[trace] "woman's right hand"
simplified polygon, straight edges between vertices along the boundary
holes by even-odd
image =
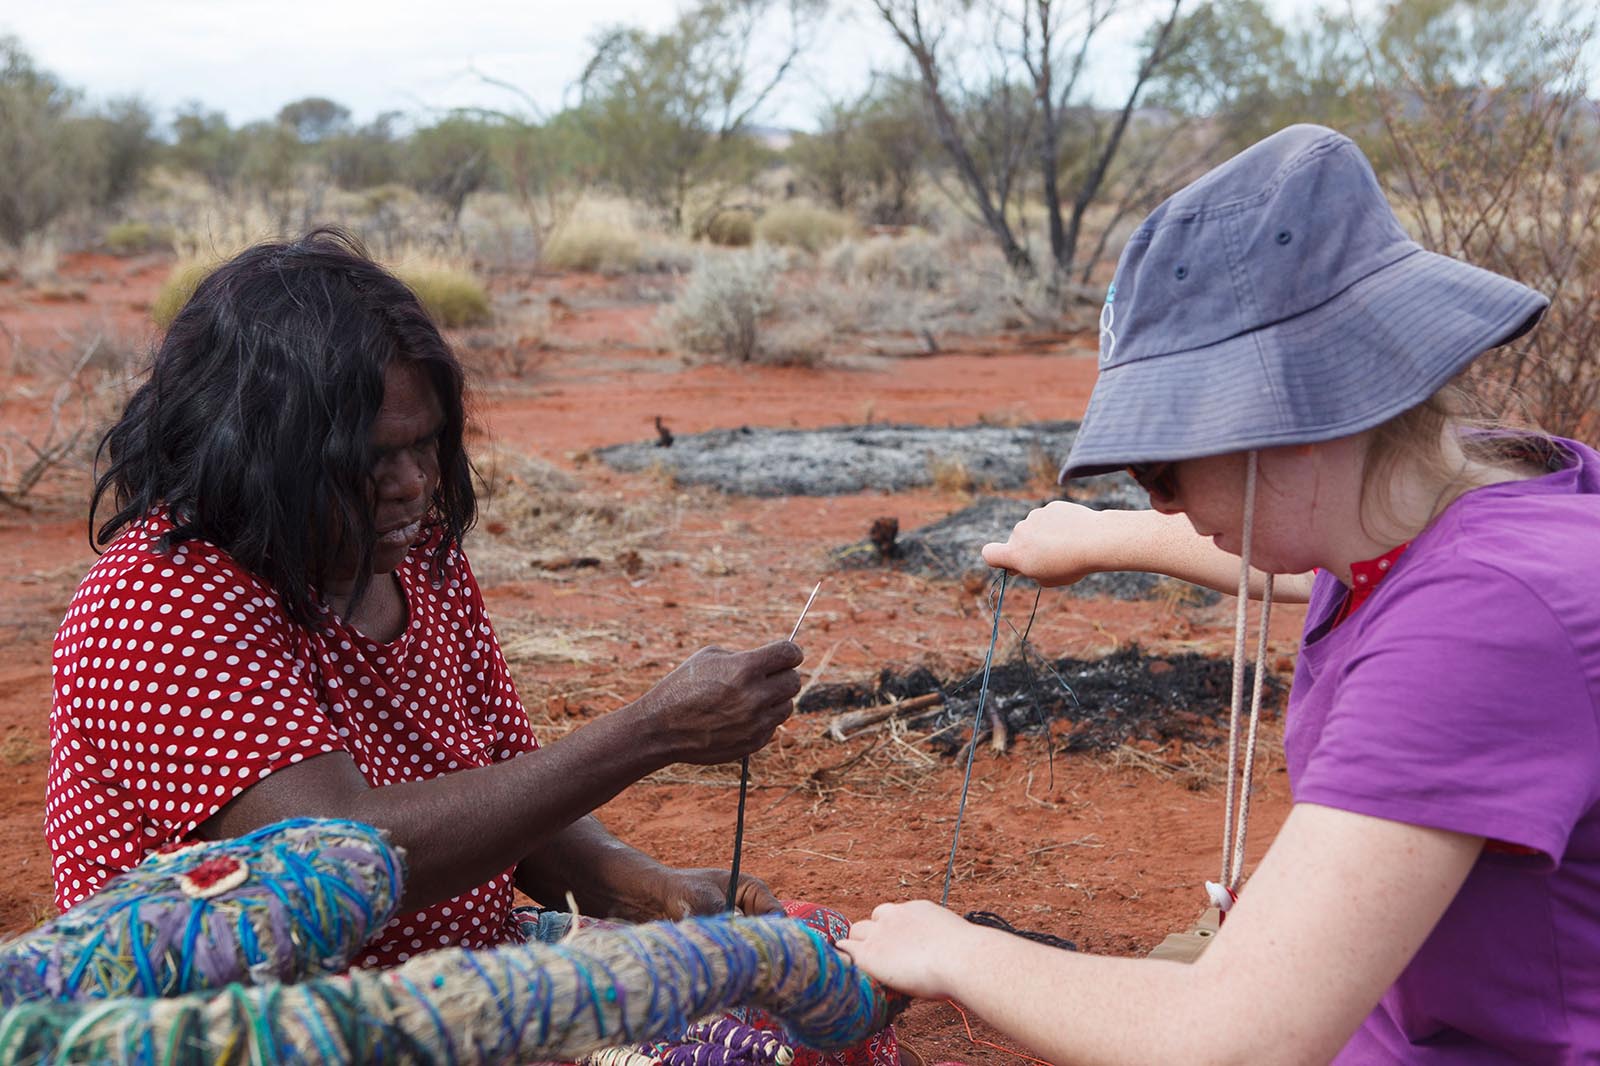
[[[630,708],[642,718],[641,726],[661,743],[664,756],[671,762],[713,764],[734,761],[766,745],[779,725],[789,717],[801,684],[796,668],[805,658],[798,646],[789,641],[779,641],[749,651],[733,652],[717,647],[702,648],[663,679]]]
[[[1069,501],[1056,501],[1034,511],[1014,527],[1007,542],[986,544],[981,551],[986,564],[1031,578],[1045,587],[1071,585],[1092,573],[1126,568],[1122,562],[1130,532],[1126,527],[1127,516],[1136,512],[1100,511]]]

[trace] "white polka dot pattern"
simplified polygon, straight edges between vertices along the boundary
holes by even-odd
[[[172,527],[152,516],[118,536],[79,586],[55,639],[46,822],[57,906],[65,910],[162,845],[182,840],[250,785],[282,767],[325,752],[346,750],[373,787],[488,765],[537,748],[465,557],[454,553],[445,579],[435,588],[430,568],[440,532],[415,545],[396,573],[408,602],[407,628],[394,642],[378,644],[330,616],[314,631],[290,622],[271,590],[211,544],[191,541],[160,554],[153,541]],[[387,965],[440,946],[488,947],[511,937],[512,869],[443,904],[400,915],[376,937],[358,965]]]

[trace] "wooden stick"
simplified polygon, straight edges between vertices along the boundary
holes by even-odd
[[[902,713],[928,708],[942,703],[945,697],[940,693],[931,693],[896,701],[876,707],[840,713],[830,721],[825,734],[836,741],[843,741],[853,735]]]

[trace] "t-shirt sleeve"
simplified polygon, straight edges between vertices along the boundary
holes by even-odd
[[[1600,764],[1600,737],[1589,679],[1569,633],[1533,589],[1491,564],[1458,561],[1447,574],[1392,577],[1407,584],[1401,599],[1380,604],[1384,588],[1347,626],[1362,621],[1358,647],[1338,679],[1327,721],[1295,788],[1296,799],[1403,822],[1486,837],[1538,850],[1558,863],[1577,820],[1597,801],[1595,766]]]
[[[467,593],[468,626],[474,645],[471,654],[477,668],[478,680],[484,687],[485,697],[483,705],[495,733],[493,759],[498,762],[538,749],[539,745],[529,717],[517,691],[495,631],[489,619],[482,594],[464,554],[457,556]]]
[[[58,646],[55,702],[59,728],[91,753],[93,765],[59,768],[64,779],[97,781],[117,793],[120,807],[143,811],[147,847],[183,839],[240,793],[279,768],[322,753],[343,750],[339,735],[318,706],[312,673],[315,661],[303,631],[286,617],[272,593],[214,550],[194,543],[106,576],[80,593],[66,617]],[[95,820],[63,813],[68,822],[91,834]]]

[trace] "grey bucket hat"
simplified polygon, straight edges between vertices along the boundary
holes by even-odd
[[[1100,318],[1100,373],[1062,475],[1063,480],[1132,465],[1327,440],[1362,431],[1424,401],[1484,351],[1513,340],[1531,328],[1549,303],[1543,295],[1507,278],[1424,249],[1409,239],[1390,207],[1365,156],[1349,138],[1327,128],[1297,124],[1268,137],[1186,187],[1157,208],[1128,241]]]

